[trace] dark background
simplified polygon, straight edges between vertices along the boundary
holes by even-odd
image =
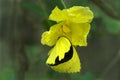
[[[47,56],[48,50],[49,52],[50,47],[46,46],[43,46],[40,42],[41,35],[43,31],[49,30],[49,27],[53,24],[55,23],[48,21],[48,17],[51,11],[56,5],[61,9],[63,9],[63,5],[62,5],[60,0],[0,0],[0,80],[120,80],[120,0],[64,0],[67,7],[68,8],[77,5],[85,6],[89,6],[92,11],[93,11],[94,15],[94,19],[91,24],[91,29],[90,33],[88,37],[88,46],[86,47],[77,47],[77,50],[81,60],[82,68],[81,72],[80,73],[70,74],[59,73],[52,70],[48,67],[45,63]]]

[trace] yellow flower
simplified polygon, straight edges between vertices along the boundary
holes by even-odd
[[[78,6],[74,6],[74,7],[67,9],[60,10],[58,7],[55,7],[49,17],[49,20],[52,20],[57,22],[57,24],[56,24],[52,26],[51,26],[50,30],[43,33],[41,43],[43,44],[47,44],[45,45],[51,46],[55,45],[56,42],[59,37],[64,36],[69,39],[72,44],[72,45],[77,46],[86,46],[87,44],[87,36],[89,32],[90,28],[90,22],[91,22],[93,18],[93,14],[91,10],[87,7]]]
[[[48,58],[46,62],[50,67],[56,71],[61,72],[71,73],[75,72],[79,72],[81,68],[81,66],[79,58],[75,49],[75,46],[87,46],[87,36],[89,32],[90,28],[90,22],[91,22],[93,18],[93,14],[91,10],[87,7],[78,6],[74,6],[74,7],[67,9],[60,10],[58,7],[55,7],[49,17],[49,20],[56,21],[57,23],[51,27],[49,31],[45,31],[42,35],[41,43],[45,45],[45,44],[49,46],[55,46],[49,51],[48,56]]]

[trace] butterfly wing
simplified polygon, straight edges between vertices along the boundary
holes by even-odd
[[[72,47],[73,49],[73,54],[71,58],[72,59],[68,59],[70,60],[64,62],[57,65],[55,65],[49,66],[54,70],[60,72],[69,73],[80,72],[81,66],[79,58],[77,53],[74,47]],[[65,58],[66,58],[66,57],[65,56]]]
[[[59,39],[53,49],[51,49],[50,53],[49,51],[49,56],[46,62],[53,70],[60,72],[70,73],[79,72],[81,68],[80,65],[80,61],[76,51],[74,47],[71,46],[73,45],[71,45],[69,40],[67,38],[63,37]]]

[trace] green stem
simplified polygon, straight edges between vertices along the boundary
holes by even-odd
[[[60,0],[64,8],[67,8],[65,4],[64,0]]]
[[[44,5],[42,1],[41,0],[37,1],[39,2],[39,4],[43,11],[45,19],[46,19],[48,24],[50,27],[50,23],[47,19],[48,19],[48,14]],[[49,29],[49,27],[45,27],[48,29]]]

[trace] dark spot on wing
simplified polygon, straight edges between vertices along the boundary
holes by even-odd
[[[60,61],[59,62],[59,57],[56,58],[55,63],[56,64],[49,64],[47,65],[54,66],[55,66],[68,61],[72,58],[73,54],[73,50],[72,46],[71,46],[69,51],[65,53],[65,57]]]

